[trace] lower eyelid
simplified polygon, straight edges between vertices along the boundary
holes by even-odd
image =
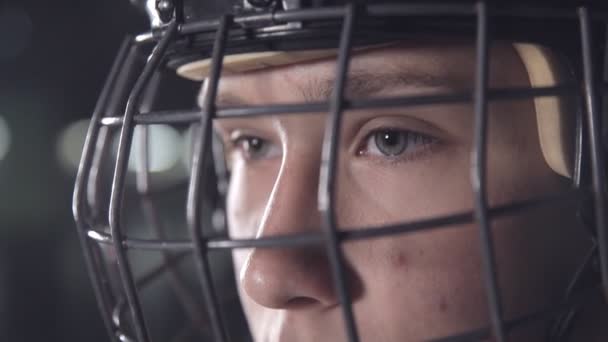
[[[434,155],[441,149],[441,145],[432,143],[421,147],[418,150],[405,155],[391,158],[375,156],[368,157],[375,163],[382,165],[388,165],[407,164],[412,162],[423,161],[430,158]]]

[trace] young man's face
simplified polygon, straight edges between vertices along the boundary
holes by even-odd
[[[337,172],[336,218],[339,229],[350,230],[416,220],[473,210],[470,162],[473,140],[473,112],[471,104],[448,104],[347,112],[343,118]],[[361,341],[423,341],[489,325],[478,228],[475,223],[343,244],[349,288]],[[322,220],[317,204],[321,150],[327,117],[325,113],[216,120],[215,127],[224,140],[232,173],[228,201],[228,223],[232,238],[265,237],[322,230]],[[241,299],[256,341],[345,341],[344,326],[326,255],[322,247],[239,250],[234,255]],[[492,221],[500,285],[507,320],[558,302],[581,254],[584,236],[577,230],[572,209],[555,207],[532,210]],[[473,88],[475,53],[472,45],[461,43],[416,43],[406,43],[359,52],[352,58],[347,96],[352,99],[465,91]],[[489,111],[488,164],[488,199],[493,206],[564,191],[567,183],[548,168],[540,149],[533,100],[492,102]],[[226,76],[220,82],[219,105],[255,105],[326,100],[331,91],[336,66],[332,59]],[[491,87],[529,87],[527,71],[515,50],[507,43],[492,48]],[[546,324],[535,324],[513,332],[516,341],[538,341],[544,336]]]

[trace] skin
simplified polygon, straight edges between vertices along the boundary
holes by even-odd
[[[347,112],[344,116],[339,147],[335,217],[340,230],[355,230],[468,211],[474,208],[470,177],[470,155],[473,144],[473,109],[469,103]],[[343,245],[347,282],[361,341],[421,341],[488,326],[489,322],[480,252],[479,230],[475,222],[441,229],[348,242]],[[322,145],[327,115],[321,113],[216,120],[215,127],[223,139],[232,173],[227,205],[230,233],[233,238],[269,237],[297,233],[322,232],[323,220],[317,204]],[[344,324],[327,257],[322,247],[239,250],[233,254],[241,300],[256,342],[345,341]],[[505,318],[513,318],[560,301],[566,285],[589,245],[575,218],[573,208],[560,204],[491,220]],[[352,60],[348,96],[355,99],[404,95],[420,95],[473,89],[475,54],[473,46],[466,43],[411,42],[359,52]],[[488,200],[492,206],[558,193],[568,189],[568,181],[551,170],[544,161],[539,143],[532,100],[493,102],[489,108],[488,163]],[[324,101],[330,92],[335,63],[329,59],[224,76],[220,83],[220,106],[273,104],[295,102]],[[490,81],[491,87],[529,87],[525,66],[509,44],[499,44],[491,50]],[[375,138],[389,130],[413,139],[404,152],[396,156],[386,156],[378,147]],[[511,336],[516,341],[539,341],[546,335],[546,321],[515,329]],[[360,89],[362,83],[373,89]]]

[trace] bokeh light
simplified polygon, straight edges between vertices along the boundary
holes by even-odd
[[[194,144],[194,138],[195,130],[198,129],[198,125],[190,125],[182,134],[182,138],[184,142],[184,148],[181,156],[181,160],[185,168],[190,172],[192,161],[192,156]]]
[[[89,123],[89,119],[82,119],[72,123],[61,132],[58,139],[56,148],[57,152],[57,156],[60,163],[68,172],[73,173],[77,170],[79,163]]]
[[[176,166],[180,159],[184,145],[180,133],[174,128],[167,125],[154,125],[148,127],[148,170],[152,173],[158,173],[170,170]],[[136,172],[142,169],[140,156],[144,149],[144,145],[142,139],[145,128],[142,125],[135,128],[129,163],[129,170]]]
[[[183,154],[184,144],[182,135],[173,127],[166,125],[156,125],[148,127],[148,170],[152,173],[161,173],[169,171],[175,168],[179,163]],[[57,143],[57,154],[61,165],[69,171],[73,172],[77,170],[81,155],[89,124],[89,119],[82,119],[72,123],[60,133]],[[141,165],[140,155],[143,151],[142,135],[145,127],[139,126],[135,128],[131,150],[128,169],[132,172],[136,172],[141,169]],[[118,146],[118,132],[116,132],[114,143],[114,155]],[[0,122],[0,134],[1,132],[1,120]]]

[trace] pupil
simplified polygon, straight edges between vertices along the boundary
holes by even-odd
[[[386,145],[393,146],[397,145],[399,141],[399,136],[397,133],[393,132],[386,132],[383,134],[383,138],[384,140]]]
[[[257,138],[250,138],[248,142],[248,149],[254,151],[259,151],[262,145],[261,140]]]
[[[386,130],[377,133],[375,137],[377,147],[380,152],[387,156],[395,156],[399,155],[404,152],[407,146],[407,143],[405,135],[403,132],[390,130]]]

